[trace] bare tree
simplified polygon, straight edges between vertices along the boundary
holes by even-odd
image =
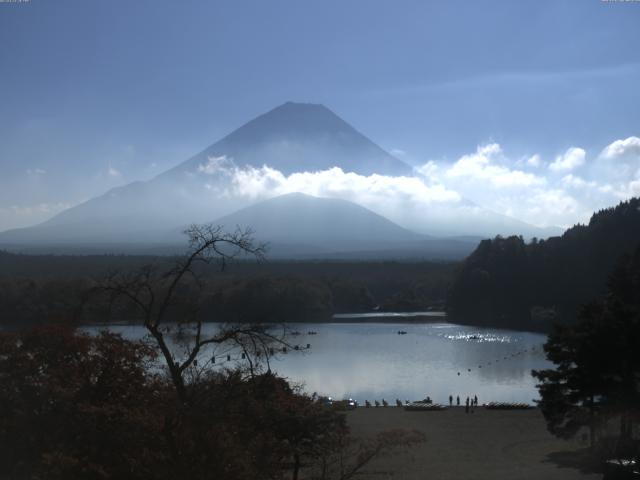
[[[202,319],[198,313],[199,296],[203,285],[199,265],[217,262],[223,270],[229,262],[241,256],[250,256],[260,261],[264,259],[265,245],[255,243],[250,229],[238,229],[232,233],[226,233],[221,226],[209,225],[192,225],[184,232],[188,236],[189,246],[187,254],[178,260],[172,268],[162,271],[156,266],[145,266],[134,272],[110,274],[97,289],[108,295],[110,306],[123,299],[130,304],[153,339],[165,362],[179,401],[185,405],[189,400],[186,382],[188,370],[197,369],[199,356],[207,346],[225,345],[240,350],[252,373],[258,359],[263,358],[267,360],[273,349],[271,345],[275,342],[285,344],[284,336],[270,333],[269,326],[261,323],[259,319],[248,319],[249,323],[235,324],[224,324],[221,328],[205,331]],[[178,353],[171,347],[170,336],[176,322],[187,334],[183,338],[184,351]],[[196,291],[196,296],[188,294]]]

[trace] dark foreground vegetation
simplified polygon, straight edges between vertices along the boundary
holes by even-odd
[[[638,351],[640,344],[640,247],[633,256],[626,256],[622,258],[609,278],[607,294],[603,300],[589,303],[580,308],[577,321],[574,325],[568,326],[557,325],[545,345],[545,351],[549,360],[558,366],[554,369],[532,372],[540,382],[539,388],[542,399],[539,403],[550,431],[561,438],[570,438],[587,430],[592,452],[597,460],[616,458],[640,458],[640,355]]]
[[[566,231],[562,236],[541,240],[534,239],[528,243],[521,237],[496,238],[482,241],[477,248],[460,266],[450,288],[447,304],[447,312],[453,322],[510,328],[548,331],[554,322],[569,323],[574,322],[579,306],[596,298],[602,298],[606,291],[606,281],[621,255],[631,254],[640,243],[640,199],[634,198],[615,207],[599,211],[593,215],[588,225],[577,225]]]
[[[240,323],[227,322],[212,330],[204,329],[199,310],[202,266],[231,260],[239,253],[261,258],[264,250],[253,242],[249,232],[225,233],[215,226],[193,226],[189,231],[189,253],[168,268],[149,266],[108,275],[86,292],[80,313],[106,303],[119,317],[122,311],[144,327],[149,335],[141,342],[130,342],[110,332],[93,337],[75,331],[72,326],[49,326],[0,334],[0,477],[12,479],[93,479],[97,478],[164,479],[188,478],[265,479],[294,478],[351,479],[371,460],[397,447],[423,441],[420,434],[397,431],[384,432],[366,443],[352,441],[343,416],[323,402],[295,390],[286,381],[271,374],[268,362],[275,348],[288,348],[286,330],[278,330],[259,314]],[[220,369],[213,354],[240,354],[244,362],[235,369]]]
[[[372,459],[395,449],[422,440],[417,434],[390,430],[365,443],[351,440],[343,415],[313,398],[296,391],[284,380],[268,372],[259,374],[241,370],[192,369],[186,376],[186,396],[181,401],[170,378],[158,367],[158,352],[153,346],[130,342],[110,333],[92,337],[62,326],[47,326],[20,333],[0,333],[0,479],[131,479],[222,478],[226,479],[295,478],[302,470],[306,478],[331,479],[349,479]]]

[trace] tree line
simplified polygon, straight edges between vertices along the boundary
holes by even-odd
[[[241,259],[233,263],[233,267],[221,271],[218,265],[197,265],[201,284],[190,300],[199,304],[198,312],[206,321],[243,320],[259,311],[278,321],[310,321],[327,320],[334,313],[366,312],[378,307],[384,310],[421,310],[429,306],[442,307],[455,264],[435,262],[350,262],[320,261],[298,262],[268,261],[259,263]],[[106,303],[101,306],[93,298],[91,311],[85,311],[81,318],[78,313],[86,292],[94,288],[101,279],[113,272],[136,272],[144,266],[152,265],[158,269],[169,269],[180,257],[101,255],[90,256],[20,255],[0,251],[0,325],[17,327],[63,321],[102,323],[113,318]],[[121,308],[119,321],[131,320],[129,312]]]
[[[456,322],[510,328],[548,331],[555,322],[570,323],[575,320],[580,305],[605,295],[607,278],[620,256],[631,253],[640,243],[640,199],[635,198],[595,213],[587,225],[577,225],[567,230],[562,236],[541,240],[533,239],[527,243],[521,236],[499,237],[482,241],[475,250],[458,268],[454,276],[447,298],[447,311],[451,319]]]

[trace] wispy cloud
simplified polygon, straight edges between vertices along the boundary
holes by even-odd
[[[583,79],[604,79],[629,75],[640,70],[640,63],[631,62],[616,65],[593,68],[538,70],[506,70],[495,72],[479,74],[473,74],[446,79],[388,87],[369,89],[363,92],[366,95],[414,95],[433,91],[437,92],[447,90],[453,91],[474,88],[498,87],[504,85],[529,85],[552,84],[560,82],[574,82]]]
[[[0,207],[0,226],[7,228],[19,228],[28,226],[45,221],[56,214],[73,206],[72,204],[64,202],[57,202],[55,203],[40,203],[32,205],[12,205],[5,207]]]

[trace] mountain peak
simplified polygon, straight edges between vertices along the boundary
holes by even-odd
[[[389,154],[341,118],[331,110],[322,104],[293,102],[289,101],[276,107],[246,123],[219,141],[177,167],[174,171],[196,172],[198,166],[206,163],[209,157],[226,157],[233,160],[239,167],[249,166],[258,168],[267,165],[286,174],[297,172],[325,170],[334,167],[339,167],[346,171],[367,175],[375,173],[389,175],[411,175],[411,167]]]
[[[282,109],[319,109],[330,110],[322,104],[309,102],[300,102],[288,101],[274,108],[273,110]]]

